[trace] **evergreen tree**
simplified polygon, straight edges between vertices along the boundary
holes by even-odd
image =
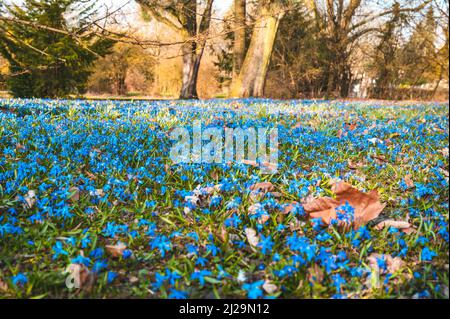
[[[435,20],[433,8],[430,7],[422,21],[419,22],[405,46],[402,53],[403,75],[402,79],[404,84],[414,86],[433,82],[436,76],[436,69],[435,62],[437,55],[437,50],[435,45],[436,39],[436,30],[437,26]]]
[[[96,13],[93,3],[86,6],[86,0],[25,0],[21,6],[13,5],[7,9],[8,13],[14,20],[0,24],[0,52],[9,62],[11,76],[7,79],[7,84],[10,91],[15,97],[41,97],[46,98],[65,97],[71,94],[80,94],[84,92],[91,66],[98,56],[106,54],[112,45],[112,41],[96,37],[94,33],[81,39],[75,35],[89,27],[90,20]],[[66,32],[54,32],[49,29],[61,30]],[[77,17],[71,21],[70,16]]]

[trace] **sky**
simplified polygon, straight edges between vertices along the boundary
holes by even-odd
[[[118,8],[124,5],[124,4],[129,3],[123,8],[127,11],[132,10],[136,10],[136,3],[132,0],[98,0],[99,5],[100,4],[104,4],[111,8]],[[217,14],[222,15],[228,10],[233,2],[233,0],[215,0],[214,3],[214,9],[216,10]],[[10,1],[5,1],[10,3],[21,4],[23,0],[8,0]]]
[[[134,10],[136,3],[132,0],[99,0],[99,3],[105,4],[111,7],[117,8],[127,3],[128,2],[130,2],[130,4],[126,5],[125,9],[128,10]],[[233,2],[233,0],[215,0],[214,3],[214,9],[216,10],[217,14],[222,15],[228,10]]]

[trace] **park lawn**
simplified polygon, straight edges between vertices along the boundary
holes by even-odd
[[[162,298],[448,298],[449,256],[448,233],[448,149],[449,135],[448,104],[418,103],[246,100],[168,101],[105,101],[9,100],[0,100],[0,298],[97,298],[101,297]],[[197,120],[214,127],[270,127],[279,129],[279,170],[273,174],[263,174],[258,166],[240,164],[172,164],[169,155],[172,144],[169,135],[173,127],[190,127]],[[379,216],[358,227],[347,227],[331,221],[329,225],[305,212],[303,204],[325,196],[333,196],[333,184],[343,181],[361,192],[377,191],[384,208]],[[67,269],[81,270],[80,289],[66,287]],[[255,195],[252,185],[270,181],[270,190]],[[402,221],[402,227],[374,227],[387,220]],[[347,206],[342,210],[345,220],[353,216],[353,208]]]

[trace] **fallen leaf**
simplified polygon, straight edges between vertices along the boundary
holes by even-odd
[[[445,148],[444,148],[438,151],[439,152],[444,156],[447,157],[449,156],[449,148],[447,147]]]
[[[250,186],[250,190],[252,191],[263,192],[265,193],[273,191],[275,189],[274,185],[270,182],[264,182],[260,183],[257,183],[253,185]]]
[[[220,238],[222,242],[227,243],[228,241],[228,233],[225,226],[223,224],[220,229],[219,238]]]
[[[69,190],[70,194],[71,194],[69,198],[71,200],[69,201],[75,202],[79,201],[80,197],[80,189],[77,187],[71,187]]]
[[[262,287],[268,294],[272,294],[277,291],[278,287],[270,281],[268,280],[266,280],[263,285]]]
[[[364,164],[360,162],[356,163],[352,162],[349,158],[348,160],[348,166],[350,169],[355,170],[364,166]]]
[[[84,264],[80,264],[76,263],[78,264],[71,264],[67,267],[66,272],[69,272],[73,277],[75,281],[75,288],[84,289],[89,289],[92,287],[94,280],[94,276]],[[66,278],[69,279],[70,277]]]
[[[406,234],[411,234],[417,231],[416,230],[414,227],[411,227],[407,228],[401,229],[402,232]]]
[[[284,214],[289,214],[299,203],[294,201],[294,202],[291,203],[284,206],[283,213]]]
[[[8,286],[0,277],[0,291],[5,292],[9,291],[8,290]]]
[[[97,176],[96,176],[90,172],[88,171],[85,172],[88,178],[92,180],[96,180],[97,178]]]
[[[380,230],[386,227],[391,227],[399,229],[407,229],[411,228],[411,226],[408,222],[402,221],[388,220],[384,220],[375,226],[375,229]]]
[[[349,133],[345,132],[341,129],[339,129],[337,133],[337,137],[340,138],[342,138],[342,136],[347,136],[348,134]]]
[[[282,197],[282,193],[278,192],[270,192],[270,195],[276,198],[278,198]]]
[[[219,176],[218,172],[219,171],[215,170],[213,171],[212,171],[210,175],[212,179],[217,180],[218,180]]]
[[[357,127],[357,123],[347,123],[345,126],[345,128],[349,131],[354,131]]]
[[[249,216],[250,215],[255,215],[258,210],[258,209],[262,208],[262,205],[259,203],[258,203],[251,205],[248,209]]]
[[[113,257],[114,257],[118,258],[122,256],[124,251],[127,247],[124,243],[120,242],[118,244],[114,245],[106,245],[105,248],[108,253]]]
[[[372,155],[372,157],[378,165],[381,165],[387,162],[387,160],[385,156],[383,155]]]
[[[24,198],[24,199],[26,203],[26,208],[28,208],[30,209],[35,205],[36,201],[36,194],[34,190],[29,190],[27,194]]]
[[[373,190],[368,193],[364,193],[354,188],[349,184],[344,182],[340,182],[333,185],[332,190],[336,197],[335,199],[328,197],[323,197],[315,199],[309,202],[303,203],[304,211],[309,214],[310,218],[321,218],[324,223],[330,224],[332,220],[337,218],[336,208],[346,203],[346,202],[354,208],[354,218],[353,225],[356,228],[367,223],[371,220],[379,216],[379,215],[387,204],[382,204],[379,200],[379,195],[377,191]]]
[[[322,282],[324,278],[324,274],[321,268],[316,264],[314,264],[314,265],[308,268],[308,279],[310,283],[316,283],[316,282],[320,283]]]
[[[256,247],[257,246],[259,242],[259,238],[255,230],[251,228],[246,228],[245,231],[246,236],[249,243],[252,247]]]
[[[194,195],[195,196],[185,196],[184,200],[187,202],[191,203],[192,205],[196,206],[200,204],[200,199],[199,197]]]
[[[411,174],[407,174],[404,179],[405,183],[408,188],[413,188],[415,186],[413,181],[412,180],[412,176]]]
[[[403,260],[399,257],[395,257],[394,259],[391,255],[387,254],[382,254],[372,253],[368,258],[368,260],[370,267],[374,270],[378,271],[378,273],[387,272],[392,274],[400,270],[405,264]],[[380,272],[378,261],[380,259],[384,259],[386,266],[387,269]]]
[[[134,283],[138,282],[140,280],[135,276],[130,276],[129,278],[129,282],[133,284]]]

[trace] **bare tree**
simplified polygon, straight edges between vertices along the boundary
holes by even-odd
[[[198,97],[197,90],[197,84],[198,74],[208,35],[211,20],[213,0],[205,0],[203,12],[200,13],[200,6],[197,1],[187,0],[168,0],[164,1],[146,0],[137,0],[143,9],[159,22],[164,24],[180,33],[184,40],[181,46],[183,65],[182,86],[180,96],[181,99],[190,99]]]
[[[233,77],[238,76],[241,68],[243,64],[245,58],[246,48],[246,0],[234,0],[234,32],[233,55]]]
[[[286,2],[281,0],[260,0],[258,10],[258,15],[253,27],[253,31],[251,41],[246,56],[239,74],[234,77],[230,89],[230,96],[235,98],[239,97],[251,97],[249,96],[259,97],[264,95],[264,88],[269,64],[280,20],[284,15],[286,8]]]

